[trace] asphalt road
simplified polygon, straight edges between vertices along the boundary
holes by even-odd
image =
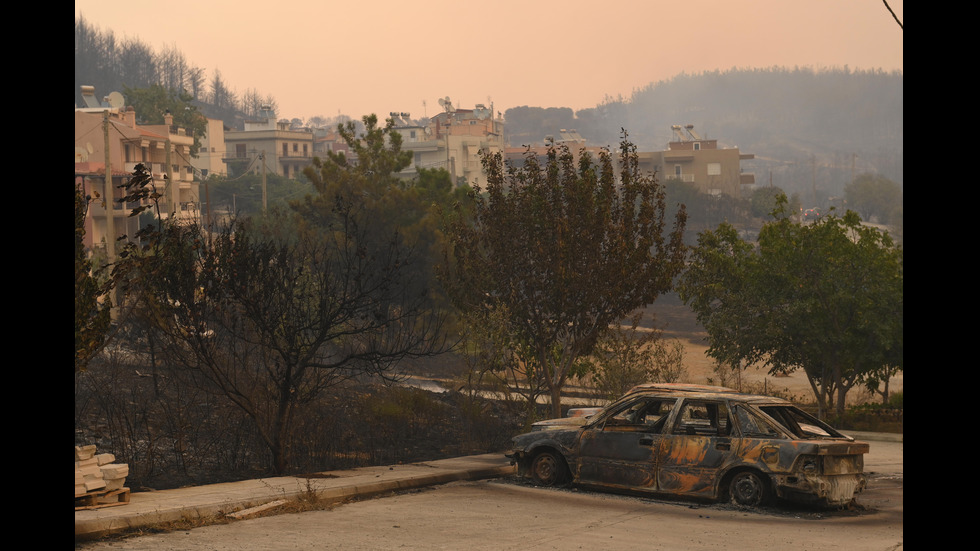
[[[868,490],[858,496],[856,509],[823,511],[788,506],[748,510],[728,504],[702,504],[619,495],[575,489],[547,489],[532,487],[512,479],[452,483],[428,489],[346,504],[330,510],[274,516],[161,534],[147,535],[120,541],[85,544],[83,549],[234,550],[329,549],[360,550],[404,549],[497,550],[641,549],[664,550],[796,549],[893,551],[903,549],[903,442],[874,442],[864,467],[870,478]]]

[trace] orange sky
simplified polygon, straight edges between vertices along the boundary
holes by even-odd
[[[467,0],[296,0],[281,3],[244,0],[169,0],[163,4],[128,0],[75,0],[75,14],[103,32],[112,31],[117,40],[137,38],[158,52],[165,46],[176,46],[191,65],[204,68],[209,77],[216,68],[236,93],[251,88],[278,100],[280,118],[349,115],[357,118],[372,111],[383,118],[391,111],[410,112],[414,118],[439,112],[438,98],[448,96],[460,109],[491,101],[498,112],[520,105],[581,108],[594,107],[606,98],[629,98],[634,90],[678,74],[730,68],[795,67],[903,70],[903,32],[881,0],[687,0],[683,2],[654,0],[576,0],[471,2]],[[904,24],[903,0],[887,0]],[[179,16],[160,14],[159,5]]]

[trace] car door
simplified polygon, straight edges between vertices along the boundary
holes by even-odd
[[[577,459],[576,480],[581,483],[642,490],[656,490],[658,455],[660,434],[677,399],[657,397],[639,397],[604,418],[598,423],[584,429],[579,441]]]
[[[668,429],[661,437],[662,455],[657,476],[658,489],[663,492],[712,498],[715,497],[716,477],[731,462],[738,447],[737,439],[733,438],[732,423],[727,402],[723,400],[684,399]]]

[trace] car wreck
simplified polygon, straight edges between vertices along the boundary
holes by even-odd
[[[635,388],[605,408],[573,410],[572,416],[535,423],[530,432],[513,437],[513,448],[507,455],[518,468],[518,475],[544,487],[570,483],[616,490],[732,502],[748,506],[766,505],[777,499],[828,506],[845,506],[865,488],[864,459],[870,445],[845,435],[783,399],[761,395],[739,393],[729,388],[702,385],[646,384]]]

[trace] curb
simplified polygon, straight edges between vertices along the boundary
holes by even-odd
[[[355,475],[329,479],[312,479],[301,477],[284,477],[227,483],[154,492],[140,492],[132,494],[130,502],[124,506],[75,512],[75,542],[88,541],[110,535],[179,521],[204,522],[221,519],[234,519],[231,514],[282,500],[291,501],[313,491],[321,504],[332,505],[354,499],[372,498],[383,494],[466,480],[474,480],[507,476],[515,473],[515,467],[502,463],[503,454],[493,454],[496,465],[486,466],[477,455],[468,467],[465,461],[439,465],[439,461],[400,466],[409,473],[389,472],[395,469],[391,467],[358,470]],[[435,471],[422,474],[413,473],[421,469]],[[389,480],[373,481],[383,476],[395,477]]]

